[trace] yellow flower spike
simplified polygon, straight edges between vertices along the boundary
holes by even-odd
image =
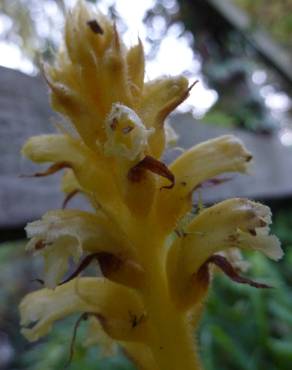
[[[212,263],[235,281],[257,287],[268,287],[239,275],[237,269],[243,265],[234,248],[259,250],[276,261],[283,255],[277,238],[269,235],[270,213],[268,208],[257,203],[242,199],[231,199],[207,208],[202,207],[197,215],[190,214],[192,192],[206,181],[226,172],[246,172],[251,156],[240,141],[230,135],[207,141],[188,150],[168,166],[160,161],[166,146],[176,139],[164,119],[187,98],[193,86],[183,76],[171,77],[165,76],[148,82],[144,82],[145,66],[143,47],[140,40],[129,50],[123,43],[114,24],[101,14],[94,14],[86,8],[85,2],[79,1],[66,20],[64,43],[52,66],[45,66],[45,73],[54,109],[68,118],[73,126],[70,134],[63,130],[61,135],[44,135],[29,139],[23,149],[23,154],[37,163],[50,163],[50,168],[33,176],[47,176],[62,169],[66,171],[62,181],[62,189],[67,195],[65,203],[74,192],[80,191],[93,207],[92,213],[75,210],[60,210],[48,212],[43,218],[28,225],[27,232],[31,239],[27,248],[45,259],[44,283],[53,289],[43,289],[26,296],[20,306],[24,334],[31,340],[36,340],[47,333],[55,321],[74,313],[81,313],[77,326],[85,316],[100,324],[90,329],[122,347],[140,370],[201,370],[193,333],[197,326],[211,279]],[[80,277],[93,261],[98,262],[103,278]],[[76,265],[68,272],[68,261],[72,257]]]
[[[147,335],[147,320],[145,320],[134,330],[129,312],[134,314],[140,317],[144,311],[142,302],[138,295],[133,291],[120,285],[113,283],[101,278],[80,278],[78,283],[80,291],[82,290],[82,297],[77,294],[74,280],[57,288],[54,290],[44,289],[28,294],[22,301],[20,305],[22,332],[31,342],[37,340],[49,332],[54,322],[74,313],[85,312],[96,314],[109,335],[119,340],[140,341]],[[35,325],[31,328],[25,328],[32,323]],[[115,304],[118,298],[120,304]],[[84,296],[86,300],[82,298]]]
[[[176,181],[174,188],[167,192],[163,191],[158,199],[158,217],[168,230],[174,228],[179,218],[191,209],[192,192],[203,182],[222,173],[233,172],[246,172],[249,163],[252,157],[239,140],[232,135],[227,135],[215,139],[209,140],[190,149],[176,159],[170,166],[170,171],[174,174]],[[161,186],[165,183],[161,179]]]

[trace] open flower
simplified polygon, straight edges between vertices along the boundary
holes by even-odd
[[[192,215],[192,192],[206,181],[226,172],[245,172],[252,157],[239,140],[229,135],[213,139],[189,149],[167,167],[160,159],[168,140],[165,119],[189,94],[192,87],[184,77],[163,77],[149,82],[144,82],[144,56],[141,42],[127,50],[114,25],[103,15],[90,13],[81,0],[67,18],[64,44],[57,56],[55,64],[44,68],[47,81],[50,88],[53,108],[62,114],[71,122],[73,129],[59,134],[33,137],[23,146],[23,154],[37,163],[50,163],[49,169],[34,176],[44,176],[65,169],[61,187],[67,195],[65,204],[76,192],[83,193],[93,207],[91,212],[65,209],[50,211],[40,220],[28,224],[26,230],[29,238],[28,250],[43,256],[45,263],[44,279],[45,288],[27,295],[20,305],[23,333],[29,340],[36,340],[48,333],[55,321],[74,313],[86,314],[92,318],[91,337],[99,337],[102,329],[108,339],[121,345],[129,356],[142,369],[155,370],[200,369],[192,334],[198,319],[189,321],[190,314],[197,318],[210,283],[210,264],[215,264],[235,281],[258,287],[266,286],[239,275],[237,269],[237,249],[256,249],[276,261],[283,255],[277,238],[268,234],[271,215],[268,207],[245,199],[229,199]],[[79,277],[93,260],[98,261],[104,277]],[[70,258],[76,263],[73,271],[68,271]],[[228,261],[228,253],[233,255]]]

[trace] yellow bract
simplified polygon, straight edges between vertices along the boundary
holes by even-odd
[[[45,176],[62,169],[66,169],[61,188],[67,195],[65,205],[71,196],[78,192],[84,195],[92,206],[91,212],[75,210],[53,210],[45,214],[41,220],[29,223],[26,229],[29,238],[28,250],[43,256],[45,263],[44,279],[45,288],[26,296],[20,306],[24,336],[33,341],[47,334],[55,321],[74,313],[87,313],[91,316],[90,337],[93,344],[98,337],[111,348],[111,340],[121,345],[139,368],[149,370],[200,370],[192,331],[196,328],[210,281],[209,264],[214,262],[238,282],[251,283],[247,278],[239,278],[234,268],[243,264],[236,248],[257,249],[276,261],[283,255],[277,238],[269,235],[270,212],[267,207],[245,199],[231,199],[202,210],[197,214],[192,213],[192,193],[206,181],[226,172],[245,172],[252,157],[239,140],[229,135],[213,139],[189,149],[167,167],[160,159],[167,145],[175,136],[164,120],[187,97],[192,87],[184,76],[166,77],[144,82],[144,54],[141,42],[129,49],[123,43],[114,24],[103,15],[90,12],[81,0],[66,19],[64,43],[53,65],[44,67],[54,109],[65,116],[73,124],[70,132],[64,129],[57,135],[44,135],[32,138],[24,145],[23,154],[37,163],[50,163],[50,168],[34,176]],[[104,277],[79,278],[91,261],[98,261]],[[76,263],[69,272],[70,258]],[[25,328],[33,322],[33,328]]]

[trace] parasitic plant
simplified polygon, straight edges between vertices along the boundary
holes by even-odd
[[[52,163],[47,170],[34,176],[46,176],[65,168],[61,187],[67,196],[65,203],[77,192],[82,193],[91,204],[92,212],[70,209],[51,210],[40,220],[28,224],[26,230],[30,240],[26,249],[44,258],[44,288],[26,295],[20,305],[22,332],[32,342],[47,334],[55,321],[75,313],[81,313],[80,319],[90,316],[90,333],[120,345],[140,370],[195,370],[200,368],[194,334],[215,265],[235,281],[258,287],[266,287],[239,275],[240,261],[237,248],[257,249],[276,261],[283,255],[277,238],[268,234],[271,215],[268,207],[246,199],[230,199],[193,213],[192,208],[192,192],[208,180],[227,172],[245,172],[252,156],[234,136],[224,136],[205,142],[186,151],[167,167],[160,159],[169,140],[165,118],[187,98],[192,87],[184,77],[166,77],[144,82],[144,55],[141,43],[127,50],[114,25],[102,14],[92,14],[81,0],[66,18],[64,44],[58,53],[54,65],[44,66],[44,73],[51,92],[52,107],[67,118],[73,126],[69,129],[62,127],[59,134],[31,137],[24,146],[23,154],[36,163]],[[85,268],[94,260],[98,261],[103,276],[83,277]],[[70,272],[71,260],[75,261],[75,267]]]

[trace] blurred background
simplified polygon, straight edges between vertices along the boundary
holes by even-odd
[[[172,75],[184,74],[192,81],[199,80],[189,98],[169,120],[179,135],[177,146],[169,150],[164,159],[168,162],[177,156],[180,150],[206,139],[229,133],[239,136],[254,155],[255,162],[249,176],[234,176],[228,183],[206,189],[200,194],[205,205],[232,196],[246,196],[267,203],[273,210],[273,231],[281,240],[286,254],[282,261],[274,263],[255,253],[245,255],[250,264],[249,276],[272,285],[274,289],[262,290],[237,285],[218,274],[209,295],[206,312],[202,320],[199,335],[201,357],[206,370],[259,370],[291,370],[292,356],[292,248],[292,106],[291,101],[292,79],[292,0],[138,0],[91,0],[92,6],[96,6],[115,20],[128,45],[134,44],[139,36],[144,44],[147,59],[146,80],[165,74]],[[74,4],[75,0],[0,0],[0,259],[0,369],[50,370],[63,369],[68,358],[75,317],[56,326],[48,338],[32,345],[19,334],[18,303],[25,293],[38,287],[32,280],[41,274],[41,262],[25,253],[25,235],[23,229],[26,223],[40,217],[47,210],[61,207],[62,199],[58,184],[58,174],[44,180],[19,178],[20,174],[32,173],[36,167],[20,157],[19,150],[28,137],[35,134],[54,131],[54,124],[59,118],[50,109],[47,90],[39,68],[42,60],[53,61],[55,51],[60,44],[65,12]],[[118,351],[115,357],[105,357],[101,350],[84,346],[87,324],[82,324],[77,340],[74,357],[70,369],[134,370],[134,366]],[[72,201],[71,207],[82,205],[82,199]],[[199,201],[197,193],[193,202]]]

